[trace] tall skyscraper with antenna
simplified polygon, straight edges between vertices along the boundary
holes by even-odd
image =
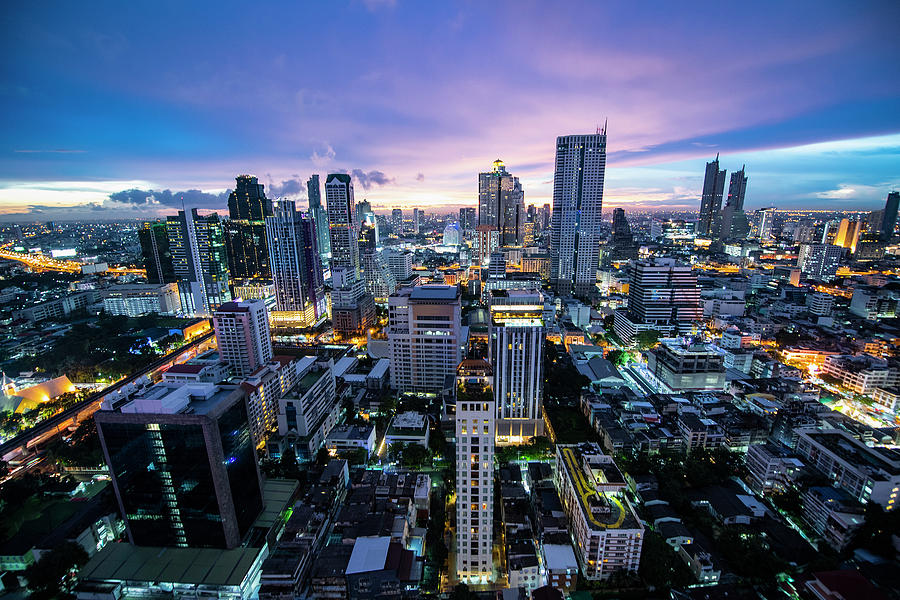
[[[596,275],[599,257],[598,250],[606,160],[606,125],[594,134],[562,136],[557,138],[554,179],[550,253],[551,263],[551,283],[555,291],[561,295],[572,294],[583,297],[593,296],[596,292]]]

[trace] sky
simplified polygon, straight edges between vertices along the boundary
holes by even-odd
[[[705,162],[720,154],[721,167],[730,173],[745,164],[749,182],[745,207],[881,209],[888,192],[900,185],[900,2],[420,2],[383,0],[185,3],[162,0],[154,2],[17,2],[0,14],[4,34],[0,39],[0,220],[140,218],[171,214],[182,205],[221,210],[236,174],[255,173],[271,197],[305,198],[305,182],[311,173],[353,173],[357,200],[368,199],[376,209],[419,207],[440,212],[477,202],[477,174],[499,157],[523,183],[527,204],[551,202],[555,136],[591,132],[608,121],[608,155],[604,209],[621,206],[627,209],[697,209]]]

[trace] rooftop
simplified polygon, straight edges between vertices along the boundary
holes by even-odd
[[[459,290],[457,286],[441,285],[422,285],[413,287],[409,294],[410,300],[435,301],[456,301],[459,297]]]
[[[229,550],[190,548],[140,547],[125,543],[110,543],[92,557],[79,572],[79,580],[92,580],[179,583],[216,586],[240,586],[260,552],[260,548],[238,548]]]

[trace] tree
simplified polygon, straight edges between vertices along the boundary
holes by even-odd
[[[652,348],[657,345],[661,336],[659,331],[650,329],[652,330],[647,330],[638,332],[635,337],[635,342],[641,350],[646,350]]]
[[[612,349],[607,352],[606,359],[615,365],[620,366],[624,365],[627,356],[624,350],[618,349]]]
[[[409,443],[402,451],[400,460],[402,465],[408,468],[417,469],[421,468],[430,459],[431,455],[429,451],[421,445],[414,443]]]
[[[429,448],[435,455],[442,456],[446,448],[446,439],[444,434],[440,427],[436,427],[429,437]]]
[[[323,466],[327,464],[330,459],[330,455],[328,451],[325,447],[320,447],[317,453],[315,461],[317,465]]]
[[[72,542],[63,542],[48,552],[37,562],[29,566],[24,573],[28,583],[32,598],[53,598],[61,591],[71,570],[83,566],[89,559],[88,554],[80,544]]]
[[[278,476],[289,479],[301,479],[301,473],[294,448],[288,447],[281,455],[279,463]]]

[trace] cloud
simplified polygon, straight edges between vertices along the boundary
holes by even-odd
[[[375,185],[382,186],[396,182],[394,178],[388,178],[382,171],[374,170],[366,172],[360,169],[353,169],[350,173],[363,189],[368,190]]]
[[[305,197],[305,185],[299,178],[285,179],[279,183],[269,182],[267,196],[273,198],[277,198],[286,197],[290,198]]]
[[[421,173],[418,173],[416,177],[416,181],[422,182],[426,179],[425,178],[424,174],[420,172]]]
[[[335,151],[331,145],[325,143],[323,152],[320,154],[317,148],[311,153],[310,160],[316,168],[322,168],[332,162],[336,155]]]
[[[195,189],[176,192],[167,189],[158,191],[137,189],[133,188],[109,194],[109,200],[116,203],[137,206],[159,205],[169,207],[203,208],[216,209],[227,207],[227,200],[230,190],[218,193],[210,193]]]
[[[816,193],[815,197],[820,198],[838,200],[854,200],[878,195],[883,189],[883,187],[867,185],[840,183],[837,188]]]

